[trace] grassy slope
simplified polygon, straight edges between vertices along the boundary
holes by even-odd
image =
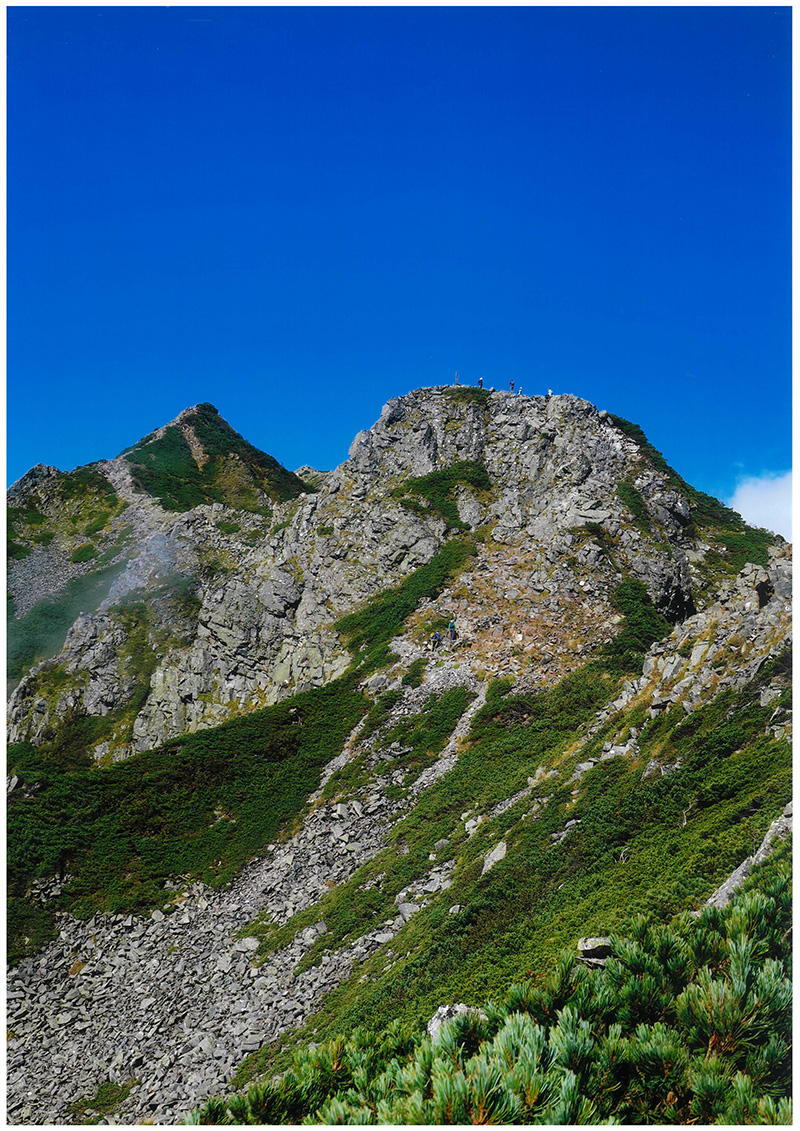
[[[224,1100],[214,1098],[185,1122],[197,1124],[366,1123],[412,1124],[727,1123],[791,1123],[791,913],[789,853],[785,845],[754,875],[726,912],[708,909],[697,920],[685,914],[666,926],[644,915],[631,922],[628,938],[612,937],[612,956],[600,972],[576,966],[574,949],[565,951],[544,976],[517,982],[494,1003],[483,1002],[484,1012],[460,1017],[445,1025],[434,1045],[423,1030],[395,1019],[383,1029],[373,1021],[316,1045],[297,1049],[285,1074]]]
[[[52,923],[25,900],[25,893],[32,877],[67,870],[73,878],[54,906],[86,917],[98,910],[141,910],[164,903],[163,881],[176,876],[196,876],[217,887],[230,879],[302,809],[308,794],[317,786],[322,766],[341,749],[344,739],[367,707],[351,675],[322,688],[293,697],[291,701],[170,743],[104,769],[92,768],[80,754],[83,719],[74,721],[72,742],[35,748],[25,743],[9,749],[9,765],[23,783],[9,799],[8,824],[9,961],[36,950],[52,929]],[[32,794],[22,791],[33,784],[39,788]]]
[[[464,531],[470,528],[460,520],[454,497],[455,488],[460,485],[469,486],[480,492],[490,492],[491,483],[484,464],[472,461],[460,461],[450,466],[422,476],[409,479],[393,492],[405,507],[423,516],[434,516],[444,519],[450,529]]]
[[[86,535],[91,537],[103,530],[109,519],[124,507],[107,478],[91,466],[85,466],[68,473],[58,473],[46,482],[46,493],[52,496],[48,504],[41,504],[45,509],[39,509],[36,500],[39,496],[35,488],[24,505],[18,502],[7,506],[7,554],[10,559],[23,559],[37,546],[49,546],[57,534]]]
[[[679,708],[644,725],[640,736],[641,756],[598,764],[584,779],[576,801],[569,772],[574,763],[600,753],[604,741],[644,723],[640,707],[610,719],[593,740],[562,763],[561,777],[541,783],[533,793],[552,797],[538,817],[525,800],[467,840],[460,817],[465,810],[483,811],[523,787],[538,766],[558,763],[595,710],[617,692],[621,654],[632,668],[633,651],[620,649],[571,675],[552,691],[531,696],[495,697],[474,719],[471,745],[448,776],[425,792],[411,814],[394,827],[391,845],[312,912],[296,916],[274,939],[265,933],[265,950],[290,938],[295,930],[322,916],[333,931],[325,940],[358,936],[391,914],[395,894],[425,870],[437,840],[450,839],[436,859],[456,859],[452,887],[419,912],[391,943],[398,960],[387,971],[382,953],[368,960],[287,1045],[330,1037],[359,1025],[387,1026],[394,1017],[419,1026],[445,1000],[476,1004],[505,993],[515,980],[547,968],[563,947],[574,946],[577,936],[627,930],[638,912],[664,918],[696,905],[759,844],[766,827],[791,797],[790,744],[764,734],[775,704],[761,708],[760,691],[778,671],[789,677],[787,657],[765,666],[750,686],[727,692],[688,718]],[[271,1048],[249,1058],[238,1080],[288,1062]],[[483,856],[503,835],[509,845],[507,858],[482,877]],[[641,777],[650,758],[683,765],[668,776]],[[553,845],[550,836],[563,830],[567,818],[581,821],[561,844]],[[358,893],[359,887],[385,872],[379,892]]]

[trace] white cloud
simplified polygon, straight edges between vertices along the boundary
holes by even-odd
[[[792,534],[792,473],[790,471],[782,474],[766,473],[762,476],[744,479],[737,486],[727,505],[739,513],[751,525],[765,528],[781,535],[791,542]]]

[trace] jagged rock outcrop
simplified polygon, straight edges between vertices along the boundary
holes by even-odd
[[[627,684],[621,696],[610,705],[607,714],[627,706],[642,696],[646,697],[650,718],[680,702],[687,714],[724,688],[741,686],[750,680],[770,657],[777,656],[791,636],[792,559],[790,546],[784,545],[770,549],[767,568],[748,564],[736,578],[722,583],[717,600],[702,612],[686,619],[664,640],[653,645],[645,659],[641,677]],[[780,734],[787,720],[776,716],[774,733]]]

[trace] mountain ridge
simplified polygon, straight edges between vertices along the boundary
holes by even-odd
[[[101,560],[110,535],[134,528],[138,553],[123,548],[110,561],[125,568],[109,585],[105,607],[141,587],[190,580],[201,601],[200,639],[190,664],[198,678],[189,678],[156,643],[160,688],[182,682],[181,694],[150,708],[159,718],[139,720],[134,749],[225,715],[231,684],[238,710],[275,701],[287,681],[290,688],[343,671],[346,657],[332,630],[338,614],[430,559],[446,540],[450,523],[436,507],[399,487],[436,475],[459,460],[479,465],[487,451],[495,494],[482,497],[464,482],[448,486],[452,514],[473,531],[486,518],[492,526],[492,545],[516,544],[525,533],[540,549],[551,575],[556,561],[548,545],[560,538],[560,562],[608,559],[604,537],[619,540],[619,549],[650,588],[657,604],[672,617],[692,611],[710,554],[713,576],[726,564],[717,549],[685,534],[693,508],[673,486],[674,473],[665,474],[610,417],[575,397],[532,398],[443,386],[389,401],[374,427],[355,436],[347,461],[321,479],[317,493],[300,492],[265,509],[249,495],[246,509],[206,501],[173,522],[157,499],[136,493],[128,455],[89,467],[91,474],[112,474],[122,495],[108,524],[106,542],[79,544],[70,557],[94,554]],[[30,597],[29,574],[14,561],[9,579],[12,596]],[[194,407],[145,439],[160,444],[170,429],[198,418]],[[268,554],[272,579],[265,593],[261,567],[247,563],[258,552]],[[20,727],[21,709],[17,698],[12,708],[15,739],[37,733]],[[116,652],[120,643],[118,630],[106,620],[100,627]],[[242,637],[242,618],[253,619],[256,606],[269,610],[270,623],[256,617]],[[760,561],[771,537],[750,532]],[[132,692],[113,679],[115,701]],[[55,546],[37,550],[40,558],[57,556]],[[569,538],[588,543],[570,554]],[[193,629],[186,624],[177,627],[180,641]],[[638,473],[649,502],[632,482]],[[207,541],[209,553],[192,547],[201,538]],[[734,539],[748,529],[734,520]],[[586,540],[587,523],[601,532]],[[355,573],[348,565],[357,553],[360,567]],[[89,557],[79,576],[93,572]],[[228,577],[243,570],[243,585]],[[218,577],[223,598],[212,596]],[[278,673],[264,684],[264,669]],[[15,571],[26,583],[15,589]],[[108,700],[109,687],[97,691]],[[586,452],[594,450],[595,468]]]
[[[110,515],[92,538],[106,556],[129,524],[128,540],[96,571],[88,558],[63,585],[55,563],[68,561],[105,496],[94,479],[77,502],[55,492],[80,533],[17,519],[35,550],[11,563],[10,589],[44,559],[61,589],[112,568],[107,591],[69,625],[63,649],[33,665],[12,692],[10,766],[10,1108],[22,1122],[60,1121],[98,1109],[109,1094],[122,1122],[174,1121],[208,1098],[288,1069],[290,1054],[368,1023],[381,1043],[394,1022],[417,1032],[445,999],[480,1009],[586,936],[625,935],[641,913],[662,931],[695,910],[772,834],[771,877],[788,857],[791,713],[791,548],[686,487],[629,424],[573,397],[534,398],[444,386],[389,401],[375,426],[356,435],[347,460],[294,498],[272,504],[270,517],[214,501],[177,513],[152,500],[102,506]],[[48,517],[47,475],[37,475],[31,493],[11,496],[15,508]],[[214,1099],[202,1121],[230,1118]],[[49,547],[32,538],[53,531]]]

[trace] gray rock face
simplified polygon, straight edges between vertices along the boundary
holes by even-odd
[[[465,461],[484,462],[494,487],[488,498],[463,485],[454,494],[462,521],[473,527],[489,524],[493,547],[520,547],[534,566],[525,584],[556,603],[585,597],[596,611],[595,622],[586,626],[585,650],[608,636],[608,595],[617,580],[615,565],[645,580],[655,601],[673,617],[692,612],[692,560],[703,555],[685,531],[689,505],[644,458],[637,445],[589,403],[568,395],[549,398],[493,393],[482,403],[449,388],[428,388],[388,401],[374,427],[356,435],[345,463],[324,474],[306,468],[319,490],[273,507],[271,520],[213,503],[176,516],[136,489],[125,457],[96,464],[128,506],[117,521],[131,531],[115,559],[121,570],[96,613],[77,618],[55,663],[74,677],[69,687],[76,709],[98,715],[131,702],[138,686],[125,661],[126,630],[113,612],[122,600],[154,592],[179,578],[193,586],[198,607],[184,613],[164,612],[161,624],[150,624],[148,642],[158,657],[148,694],[132,726],[132,738],[111,738],[113,757],[154,746],[176,735],[224,721],[232,713],[268,705],[299,688],[321,684],[342,672],[350,659],[333,627],[337,618],[430,560],[446,539],[445,521],[407,509],[391,491],[410,479]],[[74,564],[57,544],[10,564],[9,587],[18,603],[60,594],[70,578],[92,571],[92,564]],[[61,708],[42,691],[42,671],[35,667],[12,693],[9,708],[9,739],[38,741]],[[43,497],[56,469],[33,468],[10,491],[16,504]],[[642,533],[616,492],[621,481],[633,482],[648,510],[653,534]],[[617,539],[613,566],[597,542],[576,546],[572,529],[596,522]],[[474,633],[491,641],[491,613],[475,618]],[[492,551],[481,548],[479,562]]]
[[[488,872],[498,863],[505,858],[507,851],[507,846],[504,840],[498,843],[485,857],[481,874],[484,875]]]
[[[627,684],[623,693],[611,706],[611,710],[623,708],[637,699],[647,699],[650,718],[679,702],[689,714],[724,687],[738,687],[748,682],[770,656],[776,656],[785,646],[791,635],[791,588],[792,570],[791,547],[786,544],[770,549],[768,568],[747,564],[736,578],[723,583],[717,600],[703,611],[684,620],[670,636],[652,646],[645,659],[641,678]]]
[[[605,936],[597,936],[593,937],[586,937],[579,939],[577,948],[579,961],[590,968],[602,969],[606,964],[607,959],[612,953],[610,937]]]

